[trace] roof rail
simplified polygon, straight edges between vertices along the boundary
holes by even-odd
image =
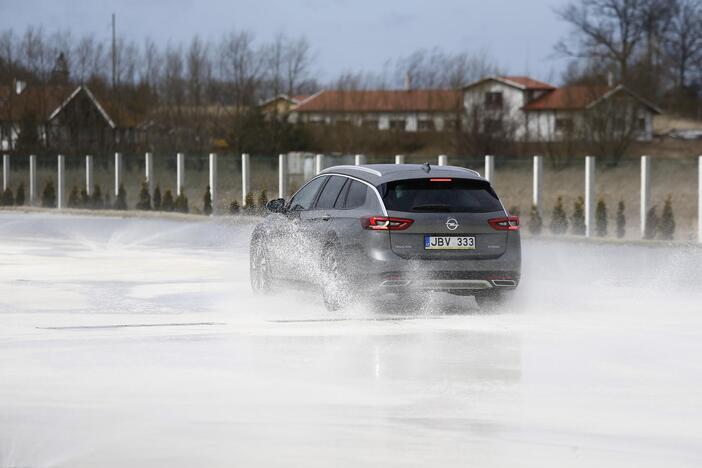
[[[326,172],[333,169],[336,170],[340,169],[353,170],[357,170],[369,173],[374,175],[378,177],[382,177],[382,173],[374,169],[369,168],[361,166],[349,165],[341,165],[337,166],[333,166],[324,170],[320,173]]]

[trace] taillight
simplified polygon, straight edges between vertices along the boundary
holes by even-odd
[[[519,230],[519,217],[515,216],[510,216],[512,217],[494,218],[487,221],[493,229],[498,230]]]
[[[414,221],[411,219],[384,217],[376,217],[361,218],[361,224],[365,229],[374,230],[406,230]]]
[[[430,182],[450,182],[453,180],[450,178],[430,178]]]

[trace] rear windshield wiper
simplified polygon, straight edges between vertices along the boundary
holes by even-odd
[[[444,211],[446,212],[451,211],[451,206],[447,204],[422,204],[418,205],[412,206],[412,210],[417,211]]]

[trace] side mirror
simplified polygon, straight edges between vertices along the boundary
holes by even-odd
[[[275,213],[281,213],[285,212],[285,200],[282,198],[278,198],[272,200],[267,203],[266,207],[270,212]]]

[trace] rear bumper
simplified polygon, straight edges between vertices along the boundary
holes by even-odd
[[[476,290],[515,289],[519,284],[521,272],[521,243],[518,231],[510,232],[504,253],[498,257],[490,258],[454,259],[434,259],[404,258],[394,253],[390,247],[388,237],[374,236],[372,242],[366,242],[363,249],[352,252],[345,252],[357,284],[372,289],[378,288],[399,292],[406,290]]]
[[[519,285],[519,272],[469,271],[431,271],[429,272],[389,272],[376,277],[372,282],[379,288],[387,292],[402,292],[407,290],[460,291],[471,291],[513,289]]]

